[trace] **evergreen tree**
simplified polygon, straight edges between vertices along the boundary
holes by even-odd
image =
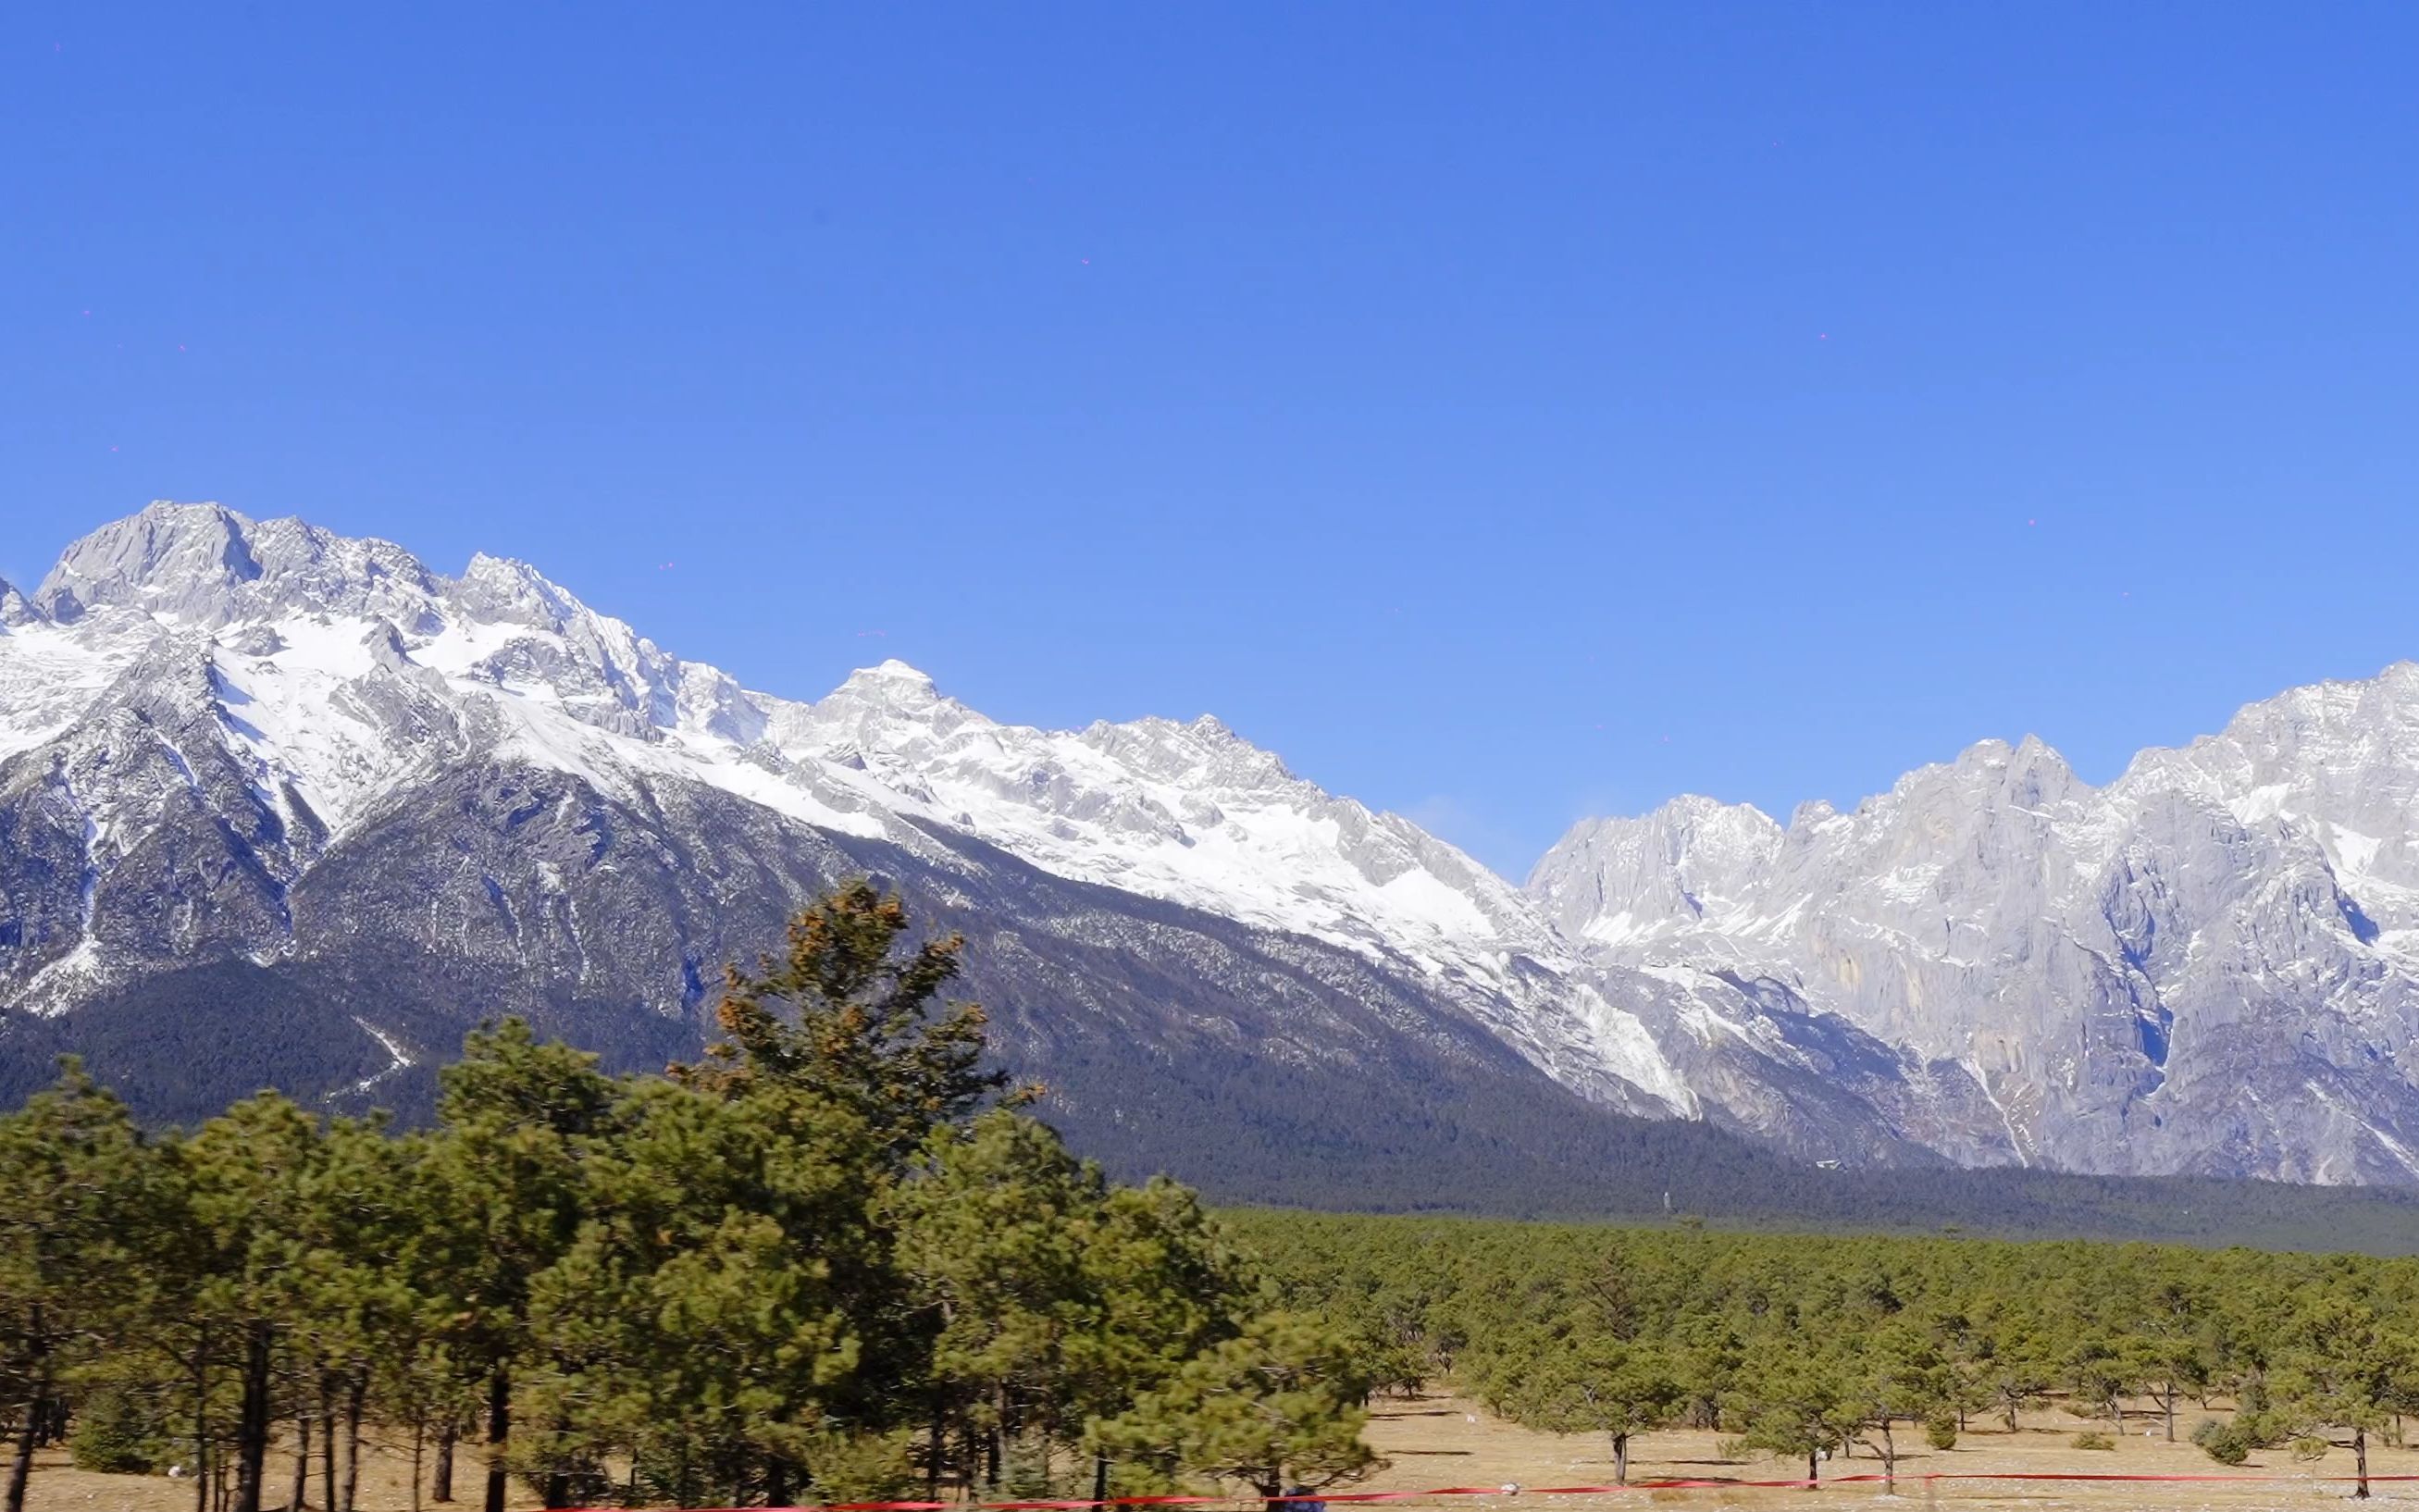
[[[1112,1452],[1172,1477],[1183,1472],[1242,1482],[1271,1502],[1298,1484],[1315,1490],[1367,1473],[1377,1461],[1362,1439],[1368,1383],[1345,1339],[1308,1319],[1273,1313],[1254,1319],[1241,1334],[1187,1363],[1167,1384],[1143,1395],[1129,1412],[1100,1426],[1097,1440]]]
[[[2394,1415],[2419,1404],[2419,1350],[2411,1335],[2389,1325],[2369,1304],[2341,1296],[2321,1296],[2309,1300],[2299,1312],[2291,1339],[2284,1347],[2278,1386],[2286,1412],[2306,1428],[2338,1426],[2350,1429],[2355,1464],[2357,1498],[2370,1496],[2368,1436],[2385,1426]]]
[[[487,1461],[484,1512],[504,1512],[514,1433],[514,1385],[516,1366],[537,1354],[532,1325],[532,1295],[544,1273],[572,1250],[589,1215],[585,1159],[591,1143],[609,1134],[618,1100],[613,1083],[596,1071],[593,1057],[559,1044],[538,1043],[525,1024],[512,1020],[469,1037],[462,1059],[440,1073],[439,1124],[423,1166],[437,1304],[450,1320],[446,1354],[484,1388]],[[563,1505],[571,1487],[558,1470],[541,1483],[548,1505]]]
[[[201,1329],[235,1390],[232,1512],[260,1512],[267,1499],[268,1450],[287,1385],[294,1335],[308,1317],[312,1293],[306,1272],[315,1262],[312,1182],[325,1152],[319,1126],[282,1095],[266,1091],[209,1121],[183,1148],[182,1175],[200,1270],[193,1298]],[[207,1398],[196,1408],[207,1416]]]
[[[1866,1418],[1847,1369],[1838,1358],[1802,1340],[1773,1341],[1779,1350],[1768,1365],[1740,1387],[1733,1409],[1745,1427],[1741,1443],[1782,1457],[1802,1457],[1809,1483],[1820,1480],[1820,1459],[1830,1451],[1844,1447]]]
[[[147,1224],[155,1218],[156,1171],[123,1103],[99,1087],[70,1059],[56,1085],[0,1121],[0,1416],[13,1424],[5,1494],[6,1512],[23,1512],[38,1437],[56,1412],[68,1384],[117,1337],[131,1330]]]
[[[960,1122],[1009,1085],[1005,1073],[982,1069],[985,1015],[976,1004],[954,1004],[934,1018],[934,997],[958,973],[963,941],[954,936],[901,949],[910,924],[902,901],[858,881],[811,903],[792,921],[784,956],[764,958],[753,977],[731,966],[716,1019],[725,1037],[699,1065],[673,1068],[673,1075],[701,1088],[732,1091],[767,1081],[812,1090],[855,1112],[893,1157],[903,1161],[922,1144],[932,1127]]]
[[[1600,1325],[1566,1320],[1564,1324],[1523,1337],[1501,1354],[1504,1367],[1490,1399],[1521,1423],[1551,1432],[1595,1432],[1609,1438],[1618,1484],[1627,1485],[1629,1444],[1634,1435],[1668,1421],[1685,1396],[1664,1354],[1654,1346],[1620,1339]]]

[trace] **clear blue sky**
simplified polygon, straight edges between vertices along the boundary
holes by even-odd
[[[1585,5],[8,7],[0,23],[0,575],[34,579],[65,541],[154,497],[201,498],[398,540],[451,572],[476,548],[523,557],[671,648],[784,694],[816,695],[858,663],[902,656],[995,717],[1050,724],[1212,710],[1321,783],[1418,816],[1516,876],[1571,819],[1696,791],[1768,807],[1857,796],[1980,737],[2038,732],[2103,780],[2135,748],[2217,727],[2242,701],[2419,654],[2419,9],[2404,5]]]

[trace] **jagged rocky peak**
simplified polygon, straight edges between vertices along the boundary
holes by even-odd
[[[18,589],[4,579],[0,579],[0,629],[23,625],[37,622],[42,616]]]
[[[1686,794],[1640,817],[1584,819],[1541,858],[1528,879],[1527,890],[1543,904],[1558,929],[1572,938],[1619,940],[1678,923],[1693,924],[1736,901],[1734,894],[1773,862],[1789,833],[1758,808]]]
[[[250,521],[218,504],[156,501],[135,515],[105,526],[69,546],[36,593],[36,603],[53,619],[70,620],[104,605],[139,608],[195,620],[222,619],[238,587],[261,576],[243,533]]]
[[[102,528],[70,546],[36,593],[35,604],[52,618],[69,622],[98,608],[122,608],[207,627],[303,614],[344,614],[387,618],[408,631],[432,627],[435,580],[414,556],[390,542],[338,536],[295,518],[258,522],[216,503],[158,501],[134,515]]]
[[[1981,1089],[1984,1119],[1963,1132],[2016,1157],[2095,1170],[2182,1171],[2406,1181],[2419,1178],[2419,1105],[2398,1068],[2419,1014],[2419,669],[2403,663],[2365,682],[2317,684],[2245,707],[2224,730],[2180,749],[2144,751],[2114,783],[2095,789],[2042,740],[1988,741],[1907,776],[1847,813],[1804,810],[1770,857],[1690,872],[1715,852],[1683,838],[1672,813],[1578,825],[1539,868],[1531,891],[1560,927],[1610,961],[1695,964],[1787,985],[1810,1011],[1835,1016],[1934,1068],[1954,1064]]]
[[[1295,775],[1276,754],[1249,741],[1215,717],[1204,715],[1188,722],[1150,716],[1124,722],[1097,721],[1078,733],[1080,742],[1137,774],[1155,781],[1184,784],[1199,791],[1218,790],[1229,793],[1290,793],[1308,799],[1325,799],[1328,795]]]
[[[525,625],[531,627],[562,631],[591,613],[577,597],[523,562],[479,553],[474,554],[461,577],[451,584],[450,597],[470,618],[487,623]]]
[[[767,733],[776,746],[794,753],[829,754],[837,758],[875,754],[906,761],[930,759],[948,737],[963,731],[993,729],[992,721],[940,691],[930,676],[904,661],[891,657],[872,667],[858,669],[824,698],[811,702],[779,702],[771,709]]]

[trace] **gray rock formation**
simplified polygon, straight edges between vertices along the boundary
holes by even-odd
[[[2404,663],[2367,682],[2304,687],[2244,709],[2224,733],[2180,750],[2145,751],[2115,783],[2094,790],[2039,741],[1980,744],[1949,764],[1920,769],[1847,815],[1811,808],[1782,827],[1754,810],[1685,798],[1641,819],[1583,823],[1541,861],[1529,886],[1558,929],[1603,964],[1709,970],[1752,979],[1976,1087],[1992,1116],[1919,1138],[1964,1162],[2018,1162],[2100,1172],[2178,1172],[2409,1184],[2419,1172],[2419,1094],[2411,1062],[2419,993],[2419,669]]]

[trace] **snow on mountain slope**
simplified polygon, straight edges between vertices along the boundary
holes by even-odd
[[[1749,808],[1684,797],[1647,816],[1579,825],[1518,889],[1408,821],[1323,791],[1214,719],[1149,718],[1055,732],[993,721],[896,661],[859,671],[820,701],[769,696],[666,650],[521,563],[483,556],[446,579],[396,547],[206,506],[161,503],[79,541],[30,595],[0,586],[0,1009],[69,1015],[152,974],[217,962],[364,974],[406,946],[537,1003],[613,1001],[640,1015],[693,1015],[755,905],[870,856],[921,877],[937,903],[1005,920],[1047,875],[1055,913],[1008,923],[1084,960],[1025,958],[1025,987],[1093,1000],[1144,990],[1170,1001],[1202,970],[1222,982],[1190,1032],[1215,1034],[1263,967],[1280,1038],[1263,1052],[1334,1068],[1408,1063],[1369,1038],[1381,1022],[1467,1066],[1471,1034],[1601,1103],[1711,1120],[1820,1159],[1961,1161],[2419,1184],[2419,670],[2288,692],[2181,750],[2145,752],[2115,783],[2094,790],[2041,742],[1984,743],[1842,813],[1812,804],[1782,825]],[[346,1084],[393,1066],[397,1026],[353,1014],[340,1030],[366,1059]],[[1215,944],[1163,924],[1179,913],[1227,921]],[[1102,996],[1099,982],[1143,959],[1150,969]]]
[[[602,793],[638,803],[655,780],[701,782],[809,826],[914,847],[932,830],[969,834],[1055,873],[1348,947],[1428,976],[1525,1056],[1570,1083],[1628,1105],[1687,1110],[1690,1094],[1639,1017],[1599,989],[1513,887],[1408,822],[1325,794],[1213,720],[1145,720],[1063,733],[998,724],[941,695],[923,674],[896,662],[857,673],[824,700],[803,703],[747,690],[715,668],[677,658],[521,563],[479,555],[458,579],[442,578],[391,543],[340,538],[294,519],[256,522],[216,505],[158,503],[72,546],[0,639],[0,755],[36,752],[89,726],[109,699],[179,679],[199,657],[201,723],[240,771],[280,887],[416,787],[470,760],[513,761],[573,774]],[[103,872],[134,842],[149,790],[119,802],[90,864]],[[98,793],[65,801],[107,808]]]
[[[2096,1170],[2210,1170],[2330,1180],[2419,1179],[2419,1086],[2407,1063],[2419,1025],[2419,671],[2405,663],[2370,681],[2301,688],[2244,709],[2225,731],[2179,751],[2148,750],[2106,789],[2092,789],[2041,742],[1980,744],[1950,764],[1919,769],[1847,815],[1811,806],[1784,828],[1752,810],[1685,798],[1643,818],[1581,824],[1541,862],[1528,886],[1559,928],[1610,963],[1691,966],[1764,980],[1926,1062],[1960,1066],[1988,1096],[2006,1135],[1995,1156]]]

